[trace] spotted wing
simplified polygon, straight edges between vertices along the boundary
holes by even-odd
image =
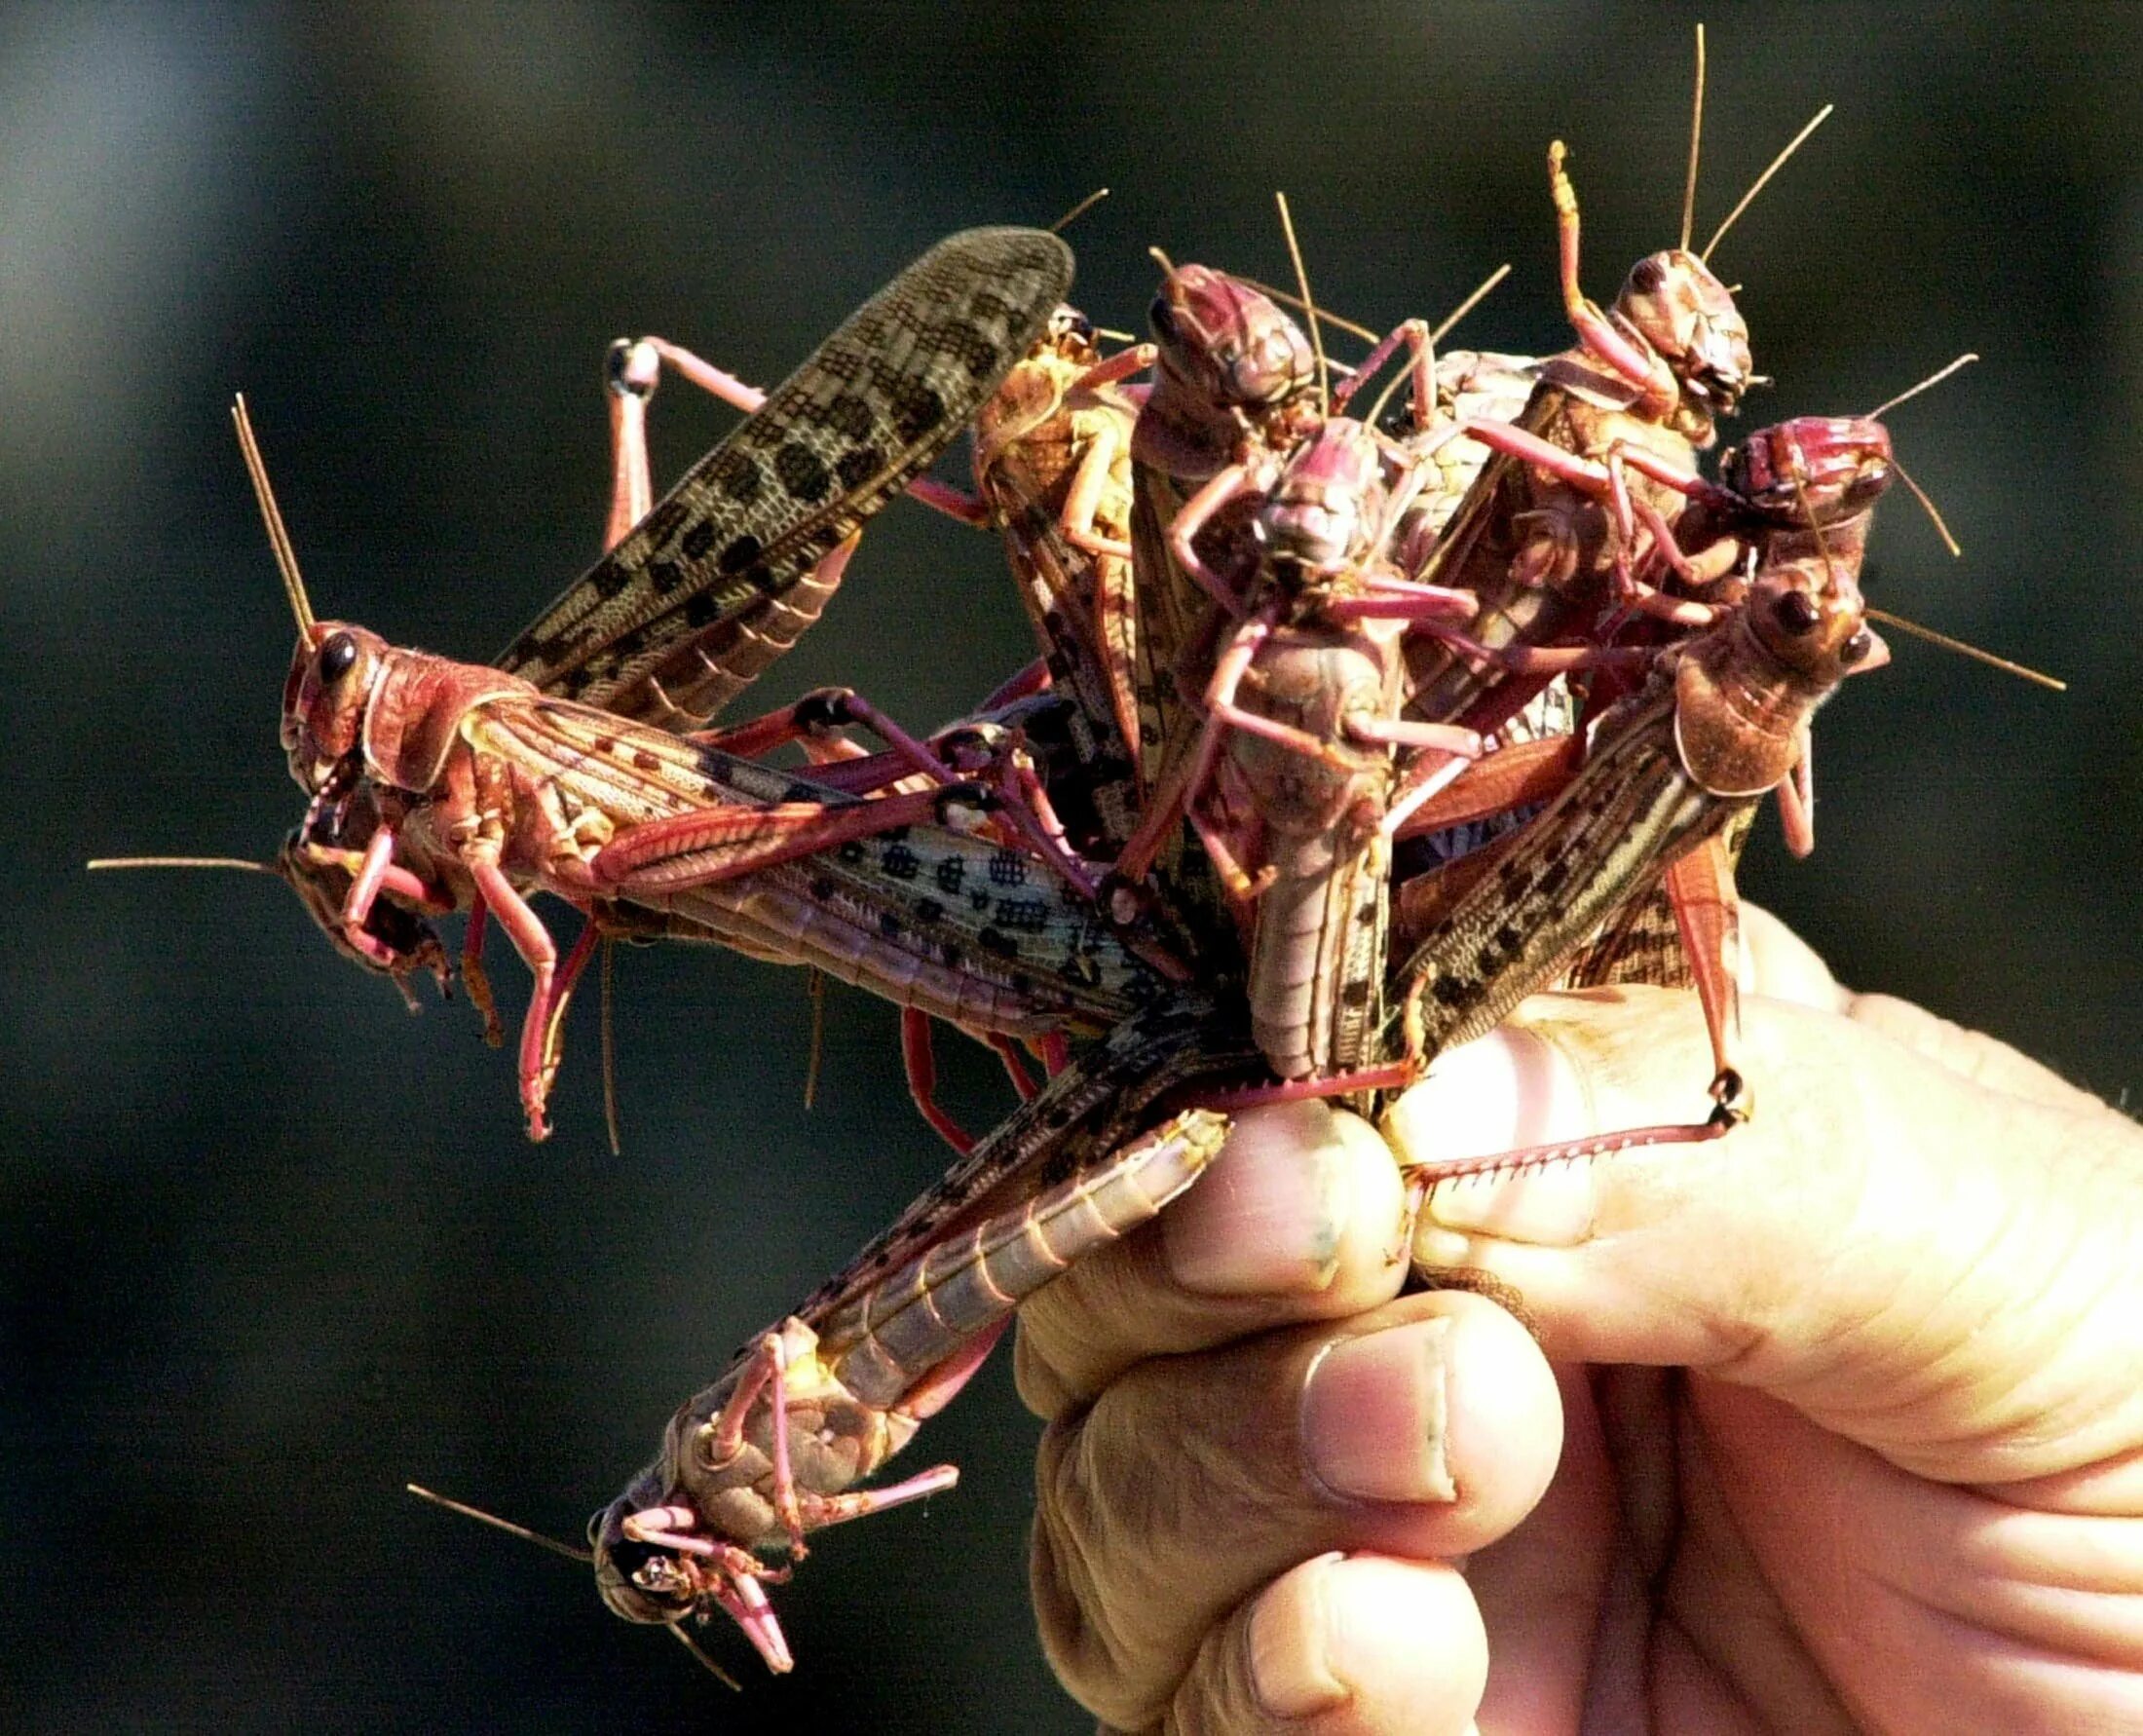
[[[766,402],[708,453],[617,547],[554,601],[498,661],[551,693],[668,727],[696,727],[759,675],[819,615],[833,585],[814,582],[814,568],[949,445],[1027,349],[1071,286],[1072,255],[1054,235],[1023,228],[963,231],[940,243],[856,311]]]

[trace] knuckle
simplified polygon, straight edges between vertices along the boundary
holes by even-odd
[[[1225,1460],[1177,1439],[1143,1404],[1120,1402],[1117,1388],[1077,1420],[1050,1425],[1037,1457],[1037,1511],[1031,1565],[1033,1592],[1045,1657],[1070,1692],[1096,1715],[1127,1728],[1144,1729],[1160,1717],[1212,1624],[1232,1601],[1209,1553],[1211,1537],[1225,1534],[1240,1489],[1215,1499],[1216,1489],[1241,1474]],[[1161,1461],[1142,1443],[1171,1441]]]

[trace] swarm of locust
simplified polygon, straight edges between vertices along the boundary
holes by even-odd
[[[1548,359],[1435,351],[1436,333],[1408,321],[1335,383],[1297,253],[1297,297],[1165,257],[1147,343],[1106,354],[1068,295],[1072,254],[1052,233],[999,228],[954,235],[897,276],[769,395],[657,338],[617,347],[610,376],[616,480],[607,552],[491,664],[456,663],[312,615],[241,407],[241,433],[299,628],[282,705],[282,744],[308,808],[273,862],[339,951],[395,981],[452,972],[432,919],[466,912],[461,973],[497,1038],[481,944],[495,921],[533,973],[515,1071],[530,1136],[543,1138],[574,983],[611,937],[708,942],[843,978],[895,1001],[917,1102],[961,1154],[938,1186],[673,1416],[657,1457],[589,1527],[599,1588],[620,1614],[671,1628],[725,1610],[774,1670],[792,1659],[766,1594],[818,1528],[950,1486],[952,1467],[859,1489],[972,1374],[1021,1301],[1087,1252],[1137,1227],[1196,1180],[1241,1106],[1284,1097],[1343,1096],[1366,1109],[1557,979],[1693,982],[1717,1053],[1708,1111],[1681,1124],[1483,1159],[1464,1173],[1730,1133],[1751,1102],[1736,1053],[1733,860],[1757,803],[1775,790],[1794,849],[1812,845],[1812,714],[1847,676],[1887,660],[1858,585],[1871,509],[1897,470],[1880,415],[1789,420],[1748,437],[1705,476],[1700,462],[1755,376],[1742,314],[1687,236],[1638,262],[1605,310],[1580,289],[1578,207],[1560,143],[1548,156],[1571,348]],[[918,736],[850,690],[824,690],[745,724],[709,725],[824,609],[873,513],[904,491],[996,534],[1039,651],[955,725]],[[747,417],[658,503],[647,478],[645,405],[664,365],[737,403]],[[948,1022],[997,1048],[1026,1101],[990,1135],[971,1141],[930,1102],[929,1025]],[[974,431],[971,495],[923,474],[965,429]],[[580,939],[562,953],[530,899],[541,891],[582,914]],[[1396,413],[1364,390],[1396,358]],[[779,770],[760,756],[788,744],[808,763]]]

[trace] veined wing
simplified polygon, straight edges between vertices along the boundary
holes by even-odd
[[[560,696],[670,727],[692,727],[717,712],[815,621],[832,586],[809,583],[814,567],[950,444],[1030,345],[1072,284],[1072,253],[1053,234],[1015,227],[968,230],[941,242],[864,304],[747,418],[710,451],[620,544],[555,600],[499,660],[499,664]]]

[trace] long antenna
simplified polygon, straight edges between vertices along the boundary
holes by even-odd
[[[211,856],[166,855],[118,858],[98,858],[88,861],[84,866],[90,871],[143,868],[171,869],[235,869],[276,876],[277,870],[273,865],[245,858]]]
[[[666,1630],[715,1678],[733,1691],[742,1692],[741,1683],[715,1661],[685,1630],[681,1619],[676,1622],[664,1623]]]
[[[592,1563],[594,1559],[592,1551],[564,1543],[529,1528],[442,1495],[409,1482],[405,1487],[409,1492],[425,1501],[515,1536],[583,1565]]]
[[[1310,311],[1306,303],[1297,294],[1252,278],[1231,272],[1229,276],[1237,282],[1285,305],[1306,313]],[[1373,345],[1381,341],[1382,335],[1364,325],[1341,317],[1328,309],[1318,309],[1318,315],[1324,321]]]
[[[1952,535],[1929,494],[1892,455],[1891,469],[1906,486],[1926,512],[1947,549],[1953,557],[1961,557],[1963,552],[1960,545]]]
[[[1929,494],[1892,454],[1891,468],[1923,509],[1952,557],[1961,557],[1963,551]],[[1873,421],[1949,377],[1963,367],[1979,359],[1978,354],[1967,352],[1961,355],[1944,366],[1867,412],[1867,419]]]
[[[1275,197],[1291,260],[1295,270],[1307,320],[1317,367],[1321,407],[1330,403],[1330,369],[1322,342],[1318,311],[1311,293],[1305,268],[1284,192],[1276,192]]]
[[[1686,252],[1690,245],[1700,154],[1706,77],[1706,42],[1704,25],[1701,21],[1696,24],[1695,79],[1691,126],[1680,228],[1679,250]]]
[[[1105,186],[1088,195],[1072,207],[1048,227],[1051,233],[1060,234],[1075,220],[1108,197],[1110,190]]]
[[[1786,146],[1758,177],[1714,232],[1698,257],[1707,263],[1711,255],[1726,233],[1751,204],[1759,192],[1815,130],[1824,122],[1834,110],[1834,104],[1825,104]]]
[[[1949,636],[1889,612],[1868,607],[1864,612],[1867,618],[1900,630],[1925,641],[2023,679],[2054,692],[2068,692],[2066,682]]]
[[[316,623],[282,518],[280,512],[252,429],[243,393],[235,396],[232,413],[241,447],[269,539],[301,636],[311,638]]]
[[[600,1020],[600,1052],[606,1130],[612,1156],[621,1156],[621,1121],[617,1084],[614,977],[615,938],[606,935],[601,944],[599,987]]]
[[[1511,273],[1512,267],[1507,261],[1496,269],[1439,324],[1428,334],[1428,342],[1432,347],[1438,344]]]
[[[814,966],[807,968],[807,991],[810,1005],[810,1025],[808,1056],[803,1093],[803,1105],[807,1112],[813,1109],[823,1062],[825,1028],[826,982],[824,973]]]
[[[1939,369],[1867,412],[1868,419],[1873,420],[1921,394],[1968,365],[1980,360],[1978,354],[1967,352],[1961,355]]]

